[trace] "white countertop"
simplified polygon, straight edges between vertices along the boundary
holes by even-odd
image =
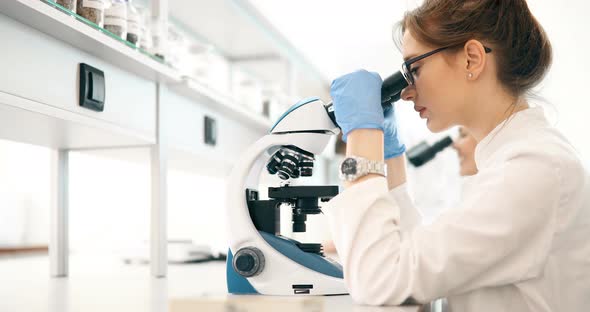
[[[180,265],[170,265],[167,278],[153,279],[149,274],[149,265],[126,265],[115,256],[105,257],[95,257],[72,255],[70,265],[70,278],[49,278],[48,258],[44,256],[13,258],[0,258],[0,311],[11,311],[90,312],[95,311],[99,312],[134,311],[165,312],[169,310],[169,301],[178,298],[191,298],[207,296],[226,296],[225,263],[221,262]],[[375,307],[355,305],[349,296],[328,296],[320,297],[323,302],[324,311],[351,311],[358,312],[389,311],[410,312],[419,311],[419,307]]]

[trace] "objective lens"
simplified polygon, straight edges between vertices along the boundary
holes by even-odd
[[[312,176],[313,172],[314,155],[310,153],[293,146],[284,146],[272,155],[268,161],[266,167],[268,172],[272,175],[276,174],[281,180],[295,179],[303,176],[307,177]]]
[[[299,165],[299,169],[302,177],[308,177],[312,176],[313,172],[313,160],[309,160],[303,159],[305,160],[301,160]]]
[[[276,174],[278,171],[281,163],[283,159],[283,155],[282,155],[280,150],[276,152],[272,155],[266,166],[268,172],[272,175]]]
[[[298,171],[299,158],[300,158],[298,154],[284,149],[284,155],[280,165],[279,173],[280,171],[284,174],[281,176],[287,176],[293,178],[299,177],[299,169]]]

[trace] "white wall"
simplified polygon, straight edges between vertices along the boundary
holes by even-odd
[[[587,135],[590,131],[590,124],[588,120],[590,113],[590,100],[588,92],[590,79],[590,59],[588,52],[590,48],[589,34],[590,30],[590,21],[587,16],[590,9],[590,2],[582,0],[551,1],[547,0],[528,0],[529,6],[531,10],[545,29],[551,41],[554,51],[553,65],[545,82],[539,89],[540,95],[547,99],[557,110],[556,125],[571,141],[580,152],[586,164],[590,164],[590,141]]]
[[[120,152],[131,155],[127,161],[121,156],[113,157],[107,153],[73,152],[70,156],[70,241],[72,252],[96,253],[119,252],[131,246],[136,247],[145,245],[149,241],[150,195],[150,174],[147,149],[136,149]],[[16,245],[47,244],[49,237],[50,177],[50,153],[46,148],[0,140],[0,246]],[[189,239],[199,244],[207,244],[221,250],[225,249],[225,179],[174,170],[169,170],[169,204],[168,235],[170,239]]]
[[[99,156],[89,153],[73,153],[71,157],[70,181],[71,219],[71,242],[73,251],[90,252],[101,250],[107,252],[116,251],[128,256],[128,248],[147,247],[150,235],[150,172],[147,148],[134,153],[143,153],[142,158],[129,161]],[[208,176],[174,170],[168,170],[168,239],[173,240],[191,240],[197,244],[204,244],[214,247],[217,251],[226,249],[225,202],[225,179],[218,177]]]
[[[44,148],[0,140],[0,246],[8,246],[22,244],[32,245],[45,244],[48,236],[49,194],[49,152]]]
[[[362,2],[350,1],[326,0],[322,1],[304,0],[290,2],[267,0],[250,0],[267,18],[282,33],[329,79],[333,79],[342,74],[361,68],[378,71],[383,76],[391,74],[395,70],[399,69],[402,59],[391,38],[391,26],[401,18],[404,11],[411,9],[422,3],[422,0],[391,1],[387,0],[371,0]],[[579,149],[586,161],[590,161],[590,140],[586,140],[585,133],[590,130],[586,118],[590,112],[590,106],[587,93],[590,70],[590,58],[588,57],[590,24],[588,17],[590,10],[590,2],[586,0],[528,0],[529,7],[547,32],[554,48],[554,63],[546,82],[540,91],[541,95],[554,104],[558,111],[557,125]],[[306,17],[303,23],[301,16]]]

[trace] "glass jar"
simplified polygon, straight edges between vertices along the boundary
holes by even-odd
[[[78,0],[77,5],[77,14],[87,19],[102,28],[104,25],[104,10],[105,4],[103,0]]]
[[[164,60],[166,59],[166,38],[167,36],[161,21],[153,17],[151,17],[150,25],[152,37],[152,46],[149,52],[154,55]]]
[[[288,102],[287,97],[282,90],[279,83],[273,82],[275,83],[267,83],[263,85],[263,111],[262,115],[268,118],[272,121],[277,121],[287,108],[284,105]]]
[[[132,3],[132,0],[128,0],[127,5],[127,41],[135,45],[138,45],[140,40],[140,34],[141,30],[140,21],[141,20],[139,11],[137,9]]]
[[[112,0],[110,6],[105,9],[104,28],[114,34],[124,39],[128,38],[127,37],[127,4],[125,0]]]
[[[56,3],[69,10],[75,13],[76,13],[76,10],[77,0],[57,0]]]
[[[178,70],[181,76],[190,76],[190,70],[192,67],[192,57],[190,57],[186,38],[179,28],[172,24],[168,24],[167,41],[167,52],[166,59],[169,65]]]
[[[151,24],[150,26],[151,18],[151,12],[146,8],[138,8],[140,16],[140,40],[139,46],[146,51],[150,51],[152,47],[152,41]]]
[[[237,102],[244,106],[251,111],[261,115],[263,111],[263,97],[261,83],[255,76],[239,68],[234,68],[232,76],[232,93]]]

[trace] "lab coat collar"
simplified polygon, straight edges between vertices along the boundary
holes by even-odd
[[[522,129],[534,122],[546,122],[544,111],[541,106],[531,106],[531,107],[515,113],[495,127],[492,131],[477,144],[474,155],[477,168],[480,170],[486,167],[490,156],[508,142],[522,134]]]

